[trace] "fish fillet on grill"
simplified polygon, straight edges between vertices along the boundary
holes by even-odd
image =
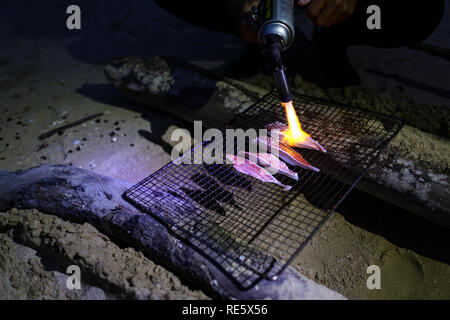
[[[275,149],[277,150],[281,159],[290,164],[295,166],[299,166],[299,167],[317,172],[321,170],[315,167],[310,164],[304,159],[300,153],[282,143],[271,138],[266,136],[260,136],[253,141],[255,142],[266,145],[268,151]]]
[[[237,171],[247,175],[249,175],[263,182],[273,183],[278,185],[282,187],[286,191],[290,190],[293,187],[283,184],[274,177],[266,170],[258,165],[254,162],[245,158],[234,155],[228,154],[227,153],[226,158],[233,163],[233,166]]]
[[[320,145],[317,141],[310,137],[305,137],[305,140],[301,142],[295,142],[295,144],[292,144],[285,134],[289,128],[288,125],[277,121],[278,122],[270,123],[264,127],[270,132],[271,136],[278,135],[278,139],[283,143],[289,146],[293,147],[311,149],[319,151],[326,153],[326,149]]]
[[[298,181],[298,174],[288,168],[288,167],[284,162],[274,155],[270,153],[259,153],[245,152],[241,151],[239,154],[242,156],[246,156],[250,160],[256,163],[266,169],[269,173],[274,174],[279,173],[286,176]]]

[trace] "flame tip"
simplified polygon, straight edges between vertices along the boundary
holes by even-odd
[[[293,105],[292,101],[285,103],[281,103],[285,108],[288,125],[288,129],[283,131],[283,132],[287,139],[288,144],[293,145],[297,142],[303,142],[310,138],[310,135],[303,131],[299,120]]]

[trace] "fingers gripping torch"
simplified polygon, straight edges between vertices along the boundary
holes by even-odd
[[[286,70],[282,61],[281,52],[290,46],[294,38],[294,7],[293,0],[262,0],[258,6],[252,7],[250,15],[253,26],[257,28],[258,32],[258,39],[261,46],[261,51],[264,64],[273,74],[275,86],[278,92],[281,102],[290,102],[293,97],[288,85],[285,72]]]

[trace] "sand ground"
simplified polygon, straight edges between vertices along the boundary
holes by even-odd
[[[65,27],[65,2],[42,4],[17,0],[0,13],[0,35],[8,45],[0,48],[0,168],[10,170],[26,169],[44,163],[65,163],[136,183],[169,162],[171,149],[168,137],[174,128],[190,125],[130,101],[109,85],[103,75],[103,65],[118,56],[133,56],[175,55],[208,68],[222,68],[238,57],[244,46],[241,41],[228,35],[200,29],[186,24],[162,11],[151,1],[136,2],[125,10],[117,5],[99,1],[95,3],[80,1],[83,17],[82,31],[68,31]],[[332,217],[292,264],[305,275],[353,299],[450,299],[450,256],[446,247],[449,242],[448,230],[354,190]],[[119,298],[123,297],[166,298],[206,298],[203,294],[180,283],[175,276],[132,249],[115,244],[88,225],[78,226],[38,212],[14,210],[0,214],[0,275],[1,279],[0,298]],[[386,50],[356,47],[350,49],[351,62],[361,74],[364,88],[370,88],[372,94],[414,101],[418,108],[427,105],[450,108],[450,67],[447,61],[404,48]],[[87,283],[82,293],[74,294],[63,288],[64,266],[67,261],[76,261],[75,256],[85,257],[86,268],[92,271],[92,281]],[[105,115],[41,141],[36,138],[44,132],[98,112]],[[428,42],[450,47],[449,5],[446,17]],[[366,286],[366,267],[374,264],[380,266],[382,273],[382,290],[368,290]],[[55,258],[46,253],[40,240],[42,234],[56,241],[69,254]],[[81,237],[96,239],[98,245],[73,247],[70,243],[71,229],[77,229]],[[118,271],[112,266],[120,259],[128,260],[135,269]],[[94,258],[99,251],[105,255],[102,275],[95,267],[98,262]],[[314,94],[313,86],[300,78],[301,90]],[[34,225],[19,237],[15,234],[17,225]],[[137,281],[121,281],[120,274],[126,279],[131,272],[136,276]],[[254,83],[265,82],[261,77],[247,80]],[[49,225],[57,226],[62,232],[54,233]]]

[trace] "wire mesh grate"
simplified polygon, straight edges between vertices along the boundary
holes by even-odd
[[[382,151],[400,130],[402,124],[400,120],[315,98],[297,95],[294,99],[294,105],[302,124],[303,129],[327,149],[327,153],[304,149],[298,150],[308,162],[321,170],[316,172],[290,166],[292,170],[298,173],[298,182],[276,173],[275,177],[282,183],[294,186],[288,193],[276,184],[266,183],[239,173],[230,164],[182,164],[187,157],[192,161],[204,152],[212,142],[205,142],[181,158],[167,165],[126,191],[124,196],[144,211],[148,212],[165,224],[175,235],[195,248],[217,266],[241,289],[250,288],[263,278],[275,279],[299,252],[361,178]],[[271,92],[240,114],[229,124],[229,128],[259,129],[271,122],[278,121],[285,122],[285,115],[275,92]],[[235,153],[241,145],[235,140],[224,139],[223,146],[224,155],[230,146]]]

